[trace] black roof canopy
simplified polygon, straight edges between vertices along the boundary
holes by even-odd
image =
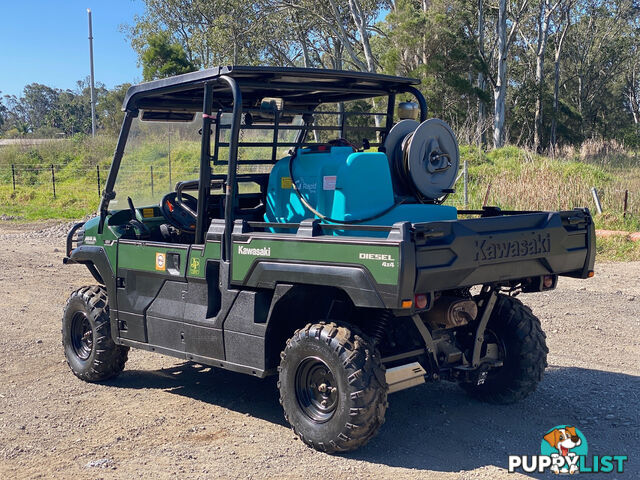
[[[234,78],[238,84],[242,93],[244,109],[257,106],[263,97],[278,97],[283,99],[287,108],[312,108],[321,103],[337,102],[381,96],[402,92],[420,83],[415,79],[362,72],[300,68],[272,67],[222,66],[144,83],[129,88],[123,104],[123,110],[154,109],[195,112],[201,111],[204,85],[210,82],[214,84],[214,108],[230,108],[232,104],[231,90],[226,82],[215,80],[224,75]]]

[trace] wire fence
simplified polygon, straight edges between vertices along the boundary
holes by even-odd
[[[11,164],[10,166],[0,167],[0,186],[11,187],[12,192],[18,192],[25,189],[36,189],[42,192],[49,192],[52,198],[57,198],[62,191],[70,189],[75,190],[81,189],[85,192],[94,191],[97,198],[101,197],[110,166],[106,165],[97,165],[93,167],[81,167],[56,164],[37,165],[27,164]],[[181,169],[175,172],[165,165],[157,166],[149,165],[148,168],[122,168],[120,184],[139,191],[147,190],[153,196],[160,192],[166,192],[173,189],[176,181],[197,178],[198,172],[197,168],[185,170]]]
[[[464,196],[464,176],[462,172],[456,185],[456,192],[448,202],[462,208],[478,208],[485,205],[500,205],[506,208],[541,210],[557,210],[583,206],[588,206],[597,213],[607,213],[622,214],[623,218],[640,216],[640,179],[630,178],[618,180],[606,186],[595,187],[578,182],[557,177],[545,179],[524,177],[515,182],[511,179],[480,180],[470,179],[468,196]],[[56,199],[62,196],[80,196],[97,200],[101,197],[110,166],[106,164],[85,167],[66,164],[15,164],[0,166],[0,187],[6,193],[37,192],[37,195],[23,196],[23,202],[36,201],[44,196]],[[177,181],[198,179],[198,168],[194,166],[177,166],[161,162],[155,165],[122,167],[118,178],[118,191],[138,198],[150,202],[158,202],[166,192],[173,191]],[[216,173],[221,173],[226,167],[216,167]]]
[[[0,167],[0,186],[10,186],[13,192],[18,192],[27,189],[37,189],[40,193],[49,192],[52,198],[57,198],[64,190],[81,188],[86,191],[93,190],[97,198],[101,196],[109,166],[81,167],[70,168],[66,165],[54,164],[39,165],[27,164],[12,164],[8,166]]]

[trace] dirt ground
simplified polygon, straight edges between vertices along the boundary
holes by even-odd
[[[66,298],[74,289],[94,281],[83,266],[62,266],[65,226],[0,224],[0,239],[5,247],[0,250],[0,478],[182,478],[197,479],[220,478],[354,478],[506,479],[523,477],[505,472],[508,454],[537,455],[544,432],[558,424],[573,424],[588,438],[589,455],[629,455],[625,475],[591,475],[587,478],[640,478],[640,262],[598,264],[595,278],[585,281],[562,278],[556,292],[520,296],[542,320],[550,349],[548,370],[538,390],[523,402],[509,406],[491,406],[471,400],[453,383],[429,384],[392,394],[385,424],[376,438],[356,453],[331,456],[308,449],[285,424],[273,379],[262,380],[132,349],[125,371],[118,378],[103,384],[86,384],[72,375],[65,362],[60,339],[60,319]]]

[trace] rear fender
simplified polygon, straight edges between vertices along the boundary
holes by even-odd
[[[244,286],[273,289],[277,283],[300,284],[323,286],[332,286],[344,291],[356,307],[385,308],[385,304],[378,291],[373,280],[367,270],[361,267],[340,266],[282,262],[268,262],[262,261],[256,263],[245,282]]]

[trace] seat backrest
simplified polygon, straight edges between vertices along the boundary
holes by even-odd
[[[351,147],[335,147],[327,147],[327,151],[317,151],[309,149],[300,149],[293,161],[293,176],[300,192],[311,206],[321,213],[328,215],[332,208],[336,184],[336,178],[338,170],[353,152]],[[288,156],[276,162],[270,174],[267,191],[266,211],[264,217],[266,222],[289,223],[298,223],[307,218],[314,218],[315,215],[304,206],[293,189],[289,168],[290,157]]]

